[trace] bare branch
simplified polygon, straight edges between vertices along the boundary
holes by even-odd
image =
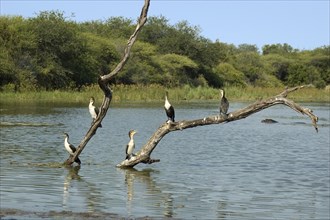
[[[311,118],[313,126],[315,127],[316,131],[318,131],[317,123],[318,117],[312,113],[312,110],[303,107],[286,98],[285,98],[289,93],[305,87],[306,86],[300,86],[288,89],[276,96],[260,101],[258,101],[242,109],[237,110],[228,114],[228,117],[224,117],[219,115],[209,116],[201,119],[180,121],[173,123],[163,123],[151,137],[148,141],[136,155],[129,160],[125,160],[118,164],[117,167],[125,168],[129,167],[133,167],[140,163],[148,163],[157,162],[160,160],[155,160],[150,158],[151,154],[163,137],[170,132],[180,130],[201,126],[224,123],[238,120],[243,119],[253,114],[275,105],[281,104],[285,105],[298,112],[306,115]]]
[[[130,37],[126,46],[124,56],[122,60],[110,74],[105,75],[101,77],[101,80],[104,82],[109,82],[114,76],[118,74],[123,67],[127,61],[129,57],[131,48],[133,45],[137,37],[137,36],[141,29],[143,27],[147,20],[147,16],[148,10],[150,4],[150,0],[145,0],[145,3],[143,7],[139,18],[138,23],[134,32]]]
[[[98,79],[98,83],[101,89],[104,93],[103,101],[100,108],[100,112],[98,116],[94,122],[91,126],[83,139],[80,143],[74,155],[72,155],[67,159],[65,163],[69,165],[73,163],[83,150],[89,141],[94,135],[99,126],[106,115],[110,105],[112,98],[112,92],[108,85],[109,81],[120,72],[126,63],[129,58],[132,46],[133,46],[141,29],[147,21],[147,15],[150,3],[150,0],[145,0],[143,8],[142,8],[138,23],[134,32],[129,39],[125,49],[124,56],[120,62],[112,72],[106,75],[102,76]]]

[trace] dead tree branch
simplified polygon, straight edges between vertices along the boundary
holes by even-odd
[[[112,72],[106,75],[100,76],[98,82],[100,89],[104,92],[104,96],[103,101],[100,107],[100,112],[97,118],[91,126],[83,139],[78,146],[76,151],[74,155],[70,155],[66,162],[67,165],[71,165],[75,160],[81,153],[89,141],[94,135],[99,126],[106,115],[110,105],[112,98],[112,92],[108,85],[110,80],[118,74],[122,69],[128,60],[130,55],[131,49],[135,42],[139,33],[147,20],[147,15],[150,3],[150,0],[145,0],[143,8],[142,8],[140,16],[138,20],[138,23],[134,32],[130,37],[127,43],[125,50],[124,55],[122,59]]]
[[[136,165],[140,163],[148,163],[159,162],[159,160],[151,159],[150,156],[153,151],[164,136],[170,132],[175,131],[182,130],[199,126],[203,126],[208,125],[226,123],[238,120],[243,119],[253,114],[275,105],[281,104],[285,105],[298,112],[307,115],[312,121],[313,126],[315,127],[316,131],[318,131],[317,123],[318,117],[313,114],[312,110],[301,106],[290,100],[286,98],[289,93],[305,87],[306,86],[300,86],[288,89],[278,95],[269,98],[264,100],[258,101],[244,108],[235,111],[228,114],[228,117],[224,117],[219,115],[209,116],[201,119],[180,121],[173,123],[163,123],[157,130],[150,138],[146,144],[138,151],[136,155],[129,160],[125,160],[118,164],[117,167],[124,168],[134,167]]]

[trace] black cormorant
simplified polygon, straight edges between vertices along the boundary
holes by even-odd
[[[168,118],[168,120],[172,120],[170,121],[175,122],[175,112],[173,106],[169,103],[168,98],[168,93],[166,90],[165,97],[165,102],[164,106],[166,114]]]
[[[135,147],[134,139],[134,135],[138,132],[135,130],[130,130],[128,134],[128,135],[130,139],[130,140],[127,145],[126,148],[126,159],[128,159],[129,160],[133,154],[133,151]]]
[[[91,97],[90,100],[89,107],[89,111],[91,116],[93,120],[94,121],[92,122],[93,124],[96,119],[99,113],[99,111],[98,107],[94,106],[95,99],[93,98],[95,97]],[[100,127],[102,127],[101,123],[99,126]]]
[[[225,96],[225,91],[221,89],[220,90],[220,115],[222,114],[226,116],[227,116],[227,114],[229,107],[229,103],[226,97]]]
[[[76,149],[73,145],[68,142],[69,136],[67,133],[64,133],[65,138],[64,143],[65,148],[70,155],[73,155],[76,150]],[[80,165],[81,163],[80,159],[77,157],[75,161],[77,163]]]

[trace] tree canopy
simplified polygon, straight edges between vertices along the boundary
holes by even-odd
[[[330,70],[329,45],[309,50],[297,50],[286,44],[276,44],[264,45],[261,52],[256,45],[242,44],[237,46],[218,41],[214,42],[200,35],[200,27],[190,25],[187,21],[181,21],[172,26],[164,16],[149,18],[137,41],[127,65],[113,83],[130,84],[161,84],[173,87],[182,85],[219,87],[224,86],[262,86],[273,87],[281,85],[293,86],[303,84],[312,84],[319,88],[323,88],[330,83]],[[64,12],[54,11],[45,11],[40,13],[35,17],[27,19],[19,16],[0,16],[0,90],[12,89],[16,91],[32,90],[78,89],[83,86],[96,83],[98,76],[109,73],[122,56],[128,38],[135,28],[134,21],[123,17],[112,17],[103,21],[98,20],[78,23],[65,16]]]

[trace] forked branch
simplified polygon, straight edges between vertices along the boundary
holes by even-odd
[[[150,163],[157,162],[160,160],[151,159],[150,156],[153,151],[164,136],[170,132],[175,131],[182,130],[199,126],[203,126],[208,125],[226,123],[233,121],[239,120],[247,117],[253,114],[275,105],[281,104],[285,105],[298,112],[306,115],[310,118],[315,129],[318,131],[317,123],[318,117],[313,114],[312,110],[301,106],[290,100],[286,98],[289,93],[305,87],[306,86],[300,86],[288,89],[278,95],[269,98],[264,100],[258,101],[244,108],[235,111],[228,114],[228,117],[224,117],[219,115],[208,116],[201,119],[178,121],[174,123],[163,123],[150,138],[147,142],[136,155],[129,160],[125,160],[118,164],[117,167],[124,168],[133,167],[140,163]]]
[[[110,80],[120,72],[126,63],[129,58],[132,46],[133,46],[137,38],[138,33],[140,32],[142,27],[143,27],[147,20],[147,15],[150,3],[150,0],[145,0],[143,8],[142,8],[138,23],[135,30],[128,40],[125,50],[123,58],[112,72],[106,75],[102,76],[98,79],[98,83],[101,89],[104,93],[103,101],[100,107],[100,112],[98,116],[94,122],[91,126],[83,139],[77,148],[76,152],[67,159],[65,163],[71,165],[75,160],[81,153],[89,141],[94,135],[99,126],[106,115],[110,105],[112,98],[112,92],[108,85]]]

